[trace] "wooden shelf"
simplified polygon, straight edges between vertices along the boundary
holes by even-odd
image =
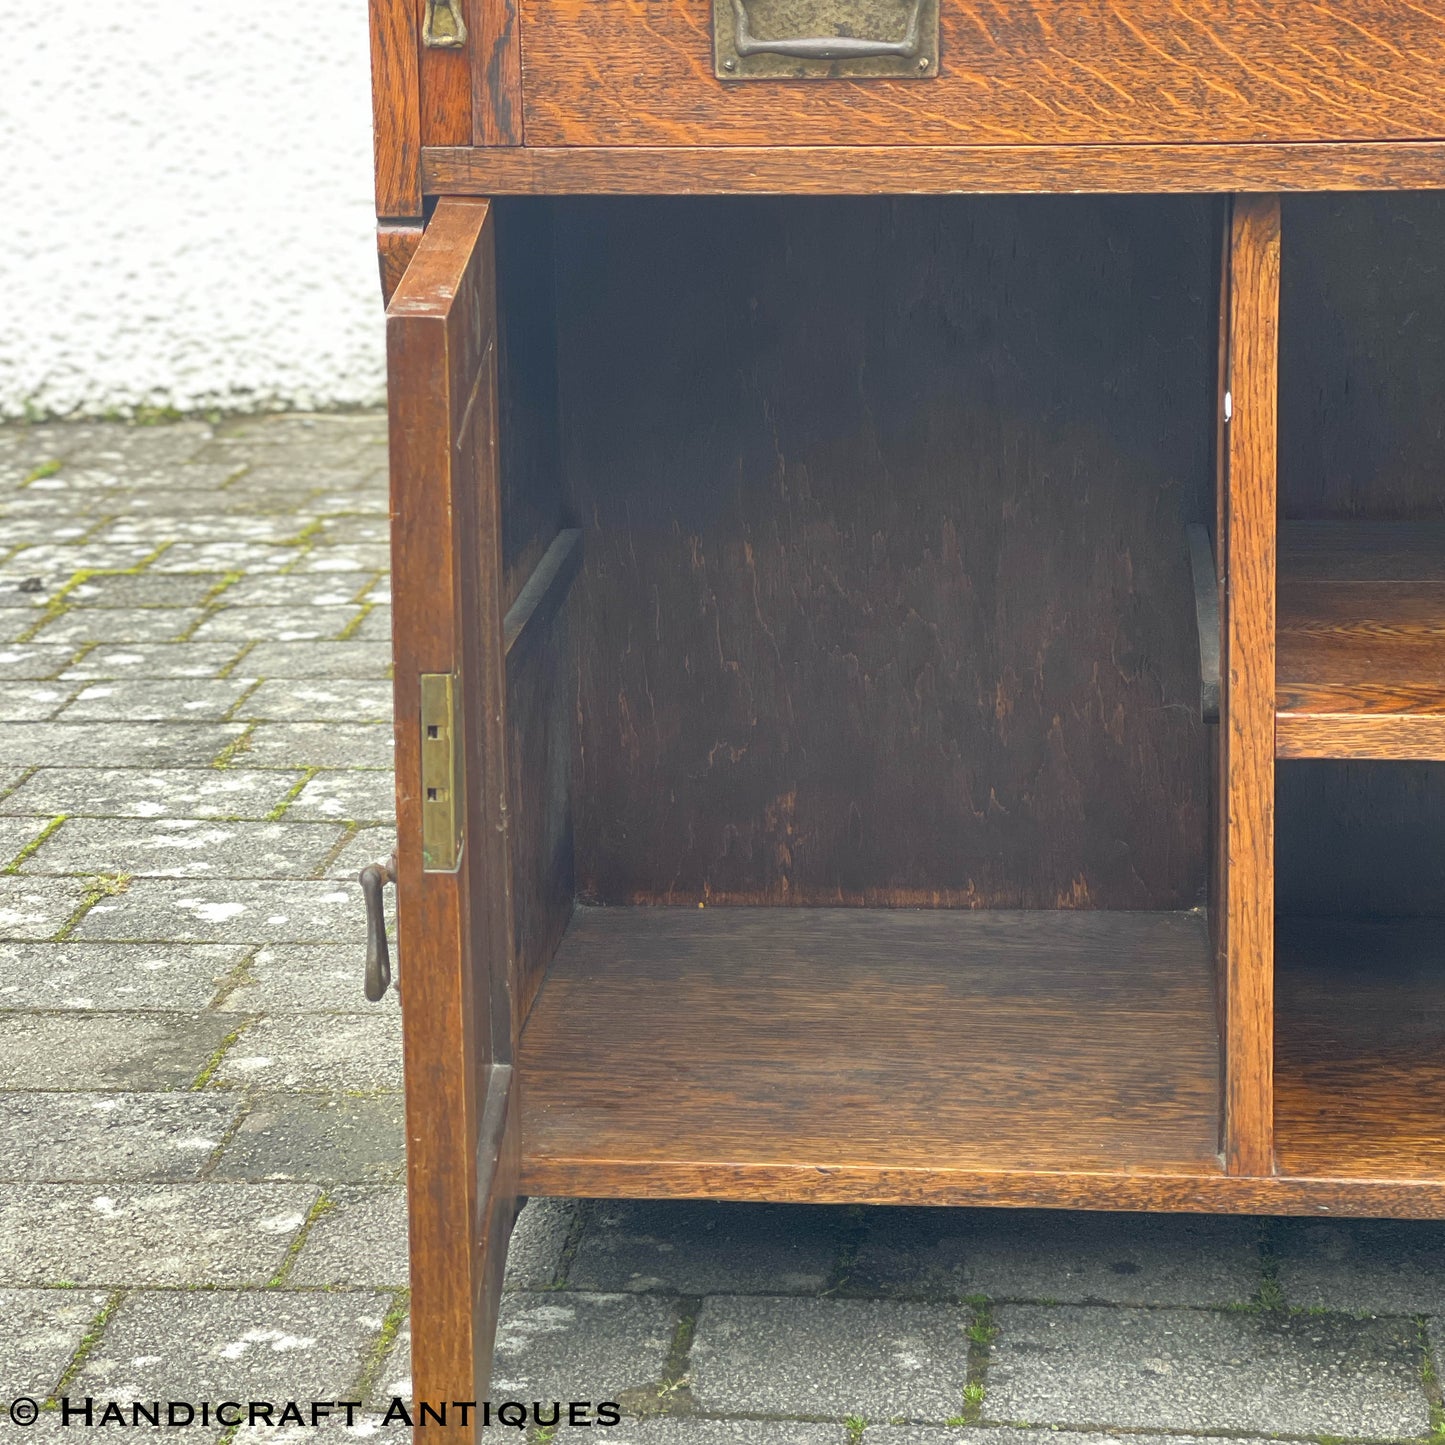
[[[1445,524],[1372,522],[1287,523],[1280,531],[1276,682],[1276,752],[1281,758],[1445,759]]]
[[[1199,914],[739,908],[578,909],[530,1015],[520,1049],[524,1193],[861,1200],[978,1198],[980,1173],[1218,1176],[1219,1046],[1207,928]],[[1088,1181],[1055,1181],[1046,1194],[1087,1203]]]
[[[1278,932],[1276,1014],[1276,1144],[1282,1174],[1335,1179],[1440,1181],[1445,1178],[1445,924],[1438,918],[1378,923],[1344,919],[1280,919]]]

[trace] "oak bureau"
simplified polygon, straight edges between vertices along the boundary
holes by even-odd
[[[382,886],[395,880],[405,1044],[416,1398],[484,1399],[505,1251],[520,1199],[533,1194],[1445,1217],[1445,45],[1445,0],[371,0],[379,245],[389,340],[398,854],[367,871],[370,995],[388,984]]]

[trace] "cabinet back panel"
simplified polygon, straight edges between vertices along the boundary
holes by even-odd
[[[1199,199],[917,199],[572,201],[558,206],[558,347],[565,475],[587,545],[578,598],[577,883],[586,901],[1175,909],[1202,901],[1209,789],[1185,525],[1210,512],[1216,213]]]
[[[1445,517],[1445,197],[1426,194],[1289,197],[1284,204],[1281,322],[1280,513],[1290,519],[1440,520]],[[1445,913],[1445,765],[1432,763],[1296,762],[1281,765],[1277,793],[1278,858],[1277,901],[1282,912],[1388,915]]]

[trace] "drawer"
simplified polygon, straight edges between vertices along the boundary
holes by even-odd
[[[939,0],[937,65],[917,77],[720,79],[714,65],[712,0],[521,0],[525,137],[528,145],[967,145],[1298,142],[1432,139],[1445,136],[1445,0],[1113,0]],[[854,0],[828,0],[825,9],[844,18]]]

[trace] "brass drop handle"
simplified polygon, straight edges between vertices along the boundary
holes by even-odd
[[[367,932],[364,989],[366,999],[373,1003],[381,1000],[390,984],[392,975],[386,928],[383,891],[387,883],[396,883],[396,859],[394,853],[390,858],[367,865],[358,874],[366,910]]]
[[[824,36],[788,38],[772,40],[758,39],[752,35],[745,0],[732,0],[734,16],[734,46],[738,56],[770,54],[817,60],[858,59],[873,57],[914,57],[920,50],[922,0],[914,0],[906,32],[902,39],[895,42],[843,36],[832,37]]]
[[[422,33],[424,45],[429,48],[462,49],[466,44],[468,33],[462,13],[462,0],[427,0]]]

